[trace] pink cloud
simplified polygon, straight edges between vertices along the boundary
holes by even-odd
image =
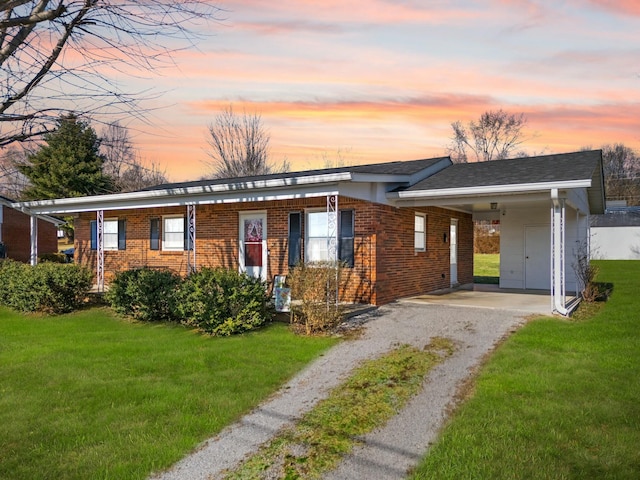
[[[640,16],[640,3],[636,0],[588,0],[593,4],[601,8],[611,11],[615,13],[624,14],[636,15]]]

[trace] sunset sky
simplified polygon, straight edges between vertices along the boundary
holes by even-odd
[[[617,142],[640,149],[640,3],[636,0],[463,0],[451,1],[387,0],[327,1],[283,0],[267,2],[255,0],[218,1],[221,19],[193,49],[175,54],[176,67],[162,71],[153,79],[124,80],[134,89],[151,87],[164,93],[150,106],[159,108],[148,117],[152,125],[128,123],[143,159],[160,163],[172,181],[195,179],[205,174],[207,126],[222,109],[231,104],[236,112],[259,113],[271,136],[271,159],[277,163],[288,158],[294,171],[321,167],[340,152],[344,162],[356,164],[430,157],[444,155],[451,136],[451,121],[477,119],[483,111],[502,108],[512,113],[524,112],[528,120],[526,150],[532,153],[565,152]]]

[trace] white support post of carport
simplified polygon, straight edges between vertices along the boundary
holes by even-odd
[[[187,204],[187,226],[188,230],[187,235],[187,268],[188,274],[194,273],[197,269],[196,258],[196,209],[194,204]]]
[[[565,218],[566,212],[565,199],[560,197],[557,189],[552,189],[551,194],[552,205],[551,210],[551,287],[552,310],[566,316],[569,312],[566,306],[565,263]]]
[[[97,260],[96,264],[97,274],[97,286],[98,292],[104,292],[104,211],[98,209],[96,219],[96,240]]]
[[[328,230],[327,235],[327,240],[328,260],[334,263],[336,279],[335,292],[330,292],[335,294],[335,305],[338,305],[339,301],[339,279],[338,277],[339,247],[338,243],[339,239],[338,206],[338,195],[327,195],[327,226]],[[331,302],[330,297],[326,301]]]
[[[33,267],[37,264],[38,252],[38,220],[35,215],[31,215],[30,218],[30,263]]]

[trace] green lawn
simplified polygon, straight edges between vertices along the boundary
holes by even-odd
[[[496,254],[474,254],[474,283],[485,283],[498,284],[499,282],[500,268],[500,253]]]
[[[481,371],[470,397],[458,410],[415,474],[414,479],[506,478],[583,479],[640,479],[640,312],[640,262],[602,261],[599,281],[613,284],[613,294],[605,306],[592,319],[577,321],[549,318],[533,321],[516,333],[498,349]]]
[[[335,342],[331,339],[295,337],[283,324],[273,325],[254,333],[228,338],[204,337],[179,326],[156,325],[132,323],[116,318],[107,309],[94,309],[59,317],[25,316],[0,308],[0,479],[145,479],[152,471],[166,468],[181,458],[203,440],[217,432],[256,405],[313,358]]]

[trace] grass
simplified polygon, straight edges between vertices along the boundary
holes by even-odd
[[[610,479],[640,479],[640,328],[640,262],[604,261],[598,263],[601,269],[598,281],[613,283],[613,293],[606,305],[588,319],[570,321],[556,318],[545,318],[533,321],[520,330],[501,346],[483,368],[470,397],[460,408],[415,473],[412,479],[510,478],[579,479],[587,478]]]
[[[421,387],[425,374],[445,357],[453,352],[453,344],[448,339],[434,338],[430,345],[421,350],[408,346],[402,346],[377,359],[366,362],[344,383],[333,391],[327,399],[322,401],[294,426],[283,431],[257,454],[250,458],[236,471],[230,473],[226,478],[239,480],[281,478],[290,480],[300,478],[320,478],[321,474],[335,466],[340,459],[351,450],[356,442],[356,437],[363,435],[382,425],[398,411]]]
[[[500,266],[500,253],[496,254],[474,254],[474,283],[493,284],[499,284]]]
[[[336,341],[331,339],[295,337],[284,325],[272,325],[257,332],[229,338],[204,337],[179,326],[131,323],[114,317],[108,310],[95,308],[74,314],[56,317],[25,316],[0,308],[0,478],[23,479],[144,479],[153,471],[165,469],[181,458],[203,440],[219,431],[265,398],[294,373]]]

